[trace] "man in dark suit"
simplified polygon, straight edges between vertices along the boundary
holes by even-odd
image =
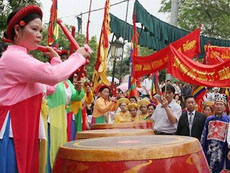
[[[205,115],[199,112],[195,111],[195,107],[196,103],[194,97],[192,96],[187,96],[185,100],[186,108],[187,110],[183,112],[179,120],[177,129],[176,134],[177,135],[187,136],[191,136],[196,138],[200,141],[201,137],[203,129],[205,123],[206,117]]]

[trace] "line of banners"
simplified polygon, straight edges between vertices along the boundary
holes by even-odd
[[[205,65],[200,63],[193,60],[193,58],[200,54],[200,27],[184,37],[171,44],[165,48],[151,55],[142,57],[138,56],[132,56],[133,68],[133,77],[138,78],[158,71],[168,68],[167,73],[169,73],[180,80],[192,84],[201,86],[218,87],[230,87],[230,59],[226,58],[223,60],[219,60],[219,59],[223,59],[224,55],[226,55],[226,51],[230,51],[229,47],[224,50],[221,49],[222,53],[218,55],[223,58],[219,58],[218,57],[218,62],[214,65]],[[210,56],[209,59],[210,62]]]
[[[136,78],[147,75],[154,72],[162,70],[166,68],[168,63],[170,54],[170,50],[169,45],[161,50],[151,55],[147,56],[143,56],[143,57],[134,55],[132,58],[133,68],[133,76]],[[177,50],[190,58],[192,58],[200,54],[200,28],[199,28],[184,37],[172,43],[172,44]]]

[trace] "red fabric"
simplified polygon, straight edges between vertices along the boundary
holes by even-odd
[[[132,54],[136,56],[138,56],[138,39],[139,35],[137,31],[136,24],[136,12],[134,12],[133,19],[133,37],[132,38],[133,50]]]
[[[132,56],[132,58],[133,76],[136,78],[140,77],[145,76],[154,72],[162,70],[166,68],[168,64],[170,55],[170,48],[168,45],[167,47],[151,55],[142,57],[135,55]],[[172,43],[173,47],[180,52],[181,52],[189,58],[191,59],[200,54],[200,28],[198,28],[184,37]]]
[[[219,64],[219,63],[228,61],[230,58],[230,48],[228,47],[223,47],[213,46],[207,45],[206,52],[206,57],[208,64],[212,65]]]
[[[230,79],[230,60],[227,61],[216,65],[205,65],[194,61],[190,59],[185,55],[179,52],[171,45],[170,44],[171,54],[170,58],[170,62],[168,65],[168,72],[178,79],[188,83],[200,86],[217,87],[229,87]]]
[[[33,172],[35,173],[39,171],[39,145],[38,134],[40,114],[41,106],[42,94],[39,94],[28,99],[11,106],[5,107],[0,107],[0,123],[1,127],[6,115],[7,111],[10,110],[10,116],[11,120],[14,139],[14,143],[17,163],[18,173],[29,173]]]
[[[75,30],[76,30],[75,26],[72,26],[71,29],[71,34],[73,37],[74,39],[75,37]],[[73,44],[70,43],[70,54],[74,53],[75,50]]]
[[[53,1],[50,11],[50,20],[48,30],[48,37],[47,42],[48,40],[48,45],[51,45],[53,47],[58,47],[57,42],[55,41],[57,41],[55,37],[58,37],[54,35],[54,30],[57,24],[56,19],[57,21],[57,0],[53,0],[52,3]]]
[[[0,130],[3,125],[5,119],[8,111],[9,109],[9,107],[5,106],[0,106]]]
[[[106,0],[104,13],[104,17],[102,27],[100,36],[99,43],[97,51],[97,58],[95,66],[95,71],[99,72],[98,71],[101,63],[101,52],[100,47],[103,47],[104,49],[108,48],[109,42],[108,37],[109,31],[106,25],[107,21],[108,19],[109,21],[109,6],[110,8],[109,2],[110,1]]]
[[[83,132],[85,130],[87,130],[87,113],[85,105],[82,109],[82,128]]]
[[[91,124],[95,124],[96,120],[96,118],[94,117],[92,117]]]
[[[69,112],[67,115],[67,141],[71,141],[71,130],[72,122],[73,112]]]

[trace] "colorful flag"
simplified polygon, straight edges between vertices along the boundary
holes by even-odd
[[[198,86],[193,90],[192,95],[193,95],[198,106],[198,111],[201,112],[202,112],[202,104],[204,101],[204,97],[206,94],[206,88],[203,86]]]
[[[109,43],[108,36],[110,33],[110,24],[109,26],[110,20],[109,11],[110,5],[109,0],[106,0],[104,11],[104,18],[102,26],[100,38],[98,47],[96,64],[95,67],[93,77],[93,91],[96,92],[97,88],[100,84],[104,84],[109,85],[109,81],[108,81],[106,73],[107,71],[107,67],[106,62],[108,53],[108,49]]]
[[[134,96],[137,97],[139,96],[139,94],[137,90],[137,81],[138,83],[137,79],[134,78],[132,74],[133,70],[131,65],[131,73],[129,77],[128,90],[128,97]],[[131,50],[131,57],[133,54],[133,50]],[[130,65],[132,62],[132,58],[130,58]]]
[[[132,57],[133,65],[132,63],[133,69],[133,74],[136,78],[137,77],[145,76],[154,72],[162,70],[166,68],[168,64],[171,53],[170,46],[168,46],[164,48],[153,54],[146,56],[139,56],[135,55]],[[187,59],[191,59],[200,54],[200,28],[197,29],[178,40],[170,44],[179,52],[186,56]]]
[[[136,22],[136,15],[134,12],[133,17],[133,29],[132,44],[132,51],[133,49],[132,54],[136,56],[138,55],[138,39],[139,35],[137,31]]]
[[[215,87],[229,87],[230,77],[230,60],[214,65],[206,65],[202,64],[190,59],[186,56],[178,51],[171,45],[170,44],[171,53],[167,69],[167,72],[171,74],[178,79],[185,82],[196,85],[200,86]]]
[[[132,46],[131,53],[130,64],[132,64],[132,58],[135,54],[137,57],[138,53],[138,34],[136,26],[136,16],[134,12],[133,19],[133,33],[131,45]],[[131,75],[129,77],[129,83],[128,87],[129,91],[129,97],[133,96],[138,97],[137,85],[138,79],[134,78],[133,75],[133,68],[131,65]]]
[[[206,47],[205,48],[206,58],[208,62],[208,64],[212,65],[221,63],[229,60],[230,58],[230,48],[228,47],[224,47],[212,46],[209,44],[204,46]]]
[[[59,28],[57,22],[57,0],[53,0],[53,1],[50,11],[50,19],[48,29],[48,45],[54,47],[58,48],[58,40]]]
[[[157,72],[156,72],[154,73],[153,74],[152,82],[151,93],[150,97],[153,101],[153,97],[156,93],[157,95],[157,89],[156,88],[158,84],[159,80],[158,75],[159,77],[159,73]]]

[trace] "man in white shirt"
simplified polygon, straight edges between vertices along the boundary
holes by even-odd
[[[214,102],[216,98],[219,94],[219,92],[220,88],[216,87],[215,86],[212,90],[214,91],[212,93],[208,93],[207,96],[208,101],[213,101]]]
[[[142,91],[143,98],[146,97],[150,98],[151,91],[152,85],[152,81],[153,75],[151,74],[147,77],[149,78],[144,79],[142,83],[141,84],[142,89],[143,87],[143,93]]]
[[[182,112],[181,106],[178,104],[173,100],[175,92],[175,88],[171,85],[169,84],[170,85],[166,85],[166,93],[165,90],[165,85],[162,89],[163,95],[161,98],[160,102],[157,106],[156,109],[153,114],[152,118],[154,122],[154,130],[155,134],[164,135],[170,135],[175,134],[177,128],[178,122]]]

